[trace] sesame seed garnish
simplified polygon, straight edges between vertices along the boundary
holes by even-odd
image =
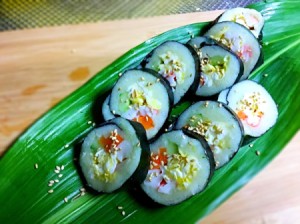
[[[196,11],[200,11],[200,8],[196,8]]]
[[[208,107],[209,102],[207,100],[205,103],[205,107]]]
[[[260,151],[256,151],[256,155],[259,156],[260,155]]]
[[[143,77],[141,77],[140,80],[143,81],[146,79]]]
[[[54,184],[54,180],[50,180],[49,183],[50,184]]]
[[[121,77],[122,75],[122,73],[119,73],[118,76]]]
[[[48,184],[49,188],[50,187],[54,185],[51,183]]]
[[[112,112],[114,115],[116,113],[114,109]]]
[[[92,121],[88,121],[87,124],[92,124]]]
[[[265,74],[262,76],[267,77],[268,77],[268,74]]]
[[[35,170],[36,169],[38,169],[38,164],[36,162],[34,165]]]
[[[66,196],[64,199],[65,204],[66,203],[68,202],[68,198]]]
[[[50,194],[54,192],[54,190],[52,189],[47,192],[50,193]]]
[[[63,175],[64,174],[59,174],[58,176],[60,179]]]
[[[68,148],[69,146],[69,144],[67,144],[63,147]]]
[[[56,170],[60,171],[60,167],[58,166],[54,167],[56,168]]]
[[[252,148],[253,146],[253,144],[250,144],[249,147]]]
[[[57,179],[53,180],[57,183],[60,181]]]
[[[96,124],[94,121],[92,124],[93,128]]]
[[[122,211],[122,215],[125,216],[126,215],[125,211]]]
[[[221,108],[223,106],[222,103],[220,103],[217,105]]]
[[[61,168],[61,170],[64,170],[64,165],[62,165]]]
[[[166,132],[169,130],[166,128],[165,131]]]
[[[160,82],[160,81],[159,77],[157,80],[156,78],[156,82]]]
[[[82,187],[80,190],[81,192],[85,192],[86,190],[86,189]]]
[[[54,170],[54,172],[58,174],[60,171],[58,170]]]
[[[137,145],[138,148],[140,146],[140,142],[138,142]]]
[[[124,208],[122,206],[118,206],[117,209],[122,210]]]

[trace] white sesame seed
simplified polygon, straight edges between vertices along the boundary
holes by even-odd
[[[249,147],[252,148],[253,146],[253,144],[250,144]]]
[[[256,155],[259,156],[260,155],[260,151],[256,151]]]
[[[67,144],[63,147],[68,148],[69,146],[69,144]]]
[[[54,184],[54,180],[50,180],[49,183],[50,184]]]
[[[86,189],[82,187],[80,190],[81,192],[85,192],[86,190]]]
[[[118,206],[117,209],[122,210],[124,208],[122,206]]]
[[[49,188],[50,187],[54,185],[51,183],[48,184]]]
[[[64,170],[64,165],[62,165],[61,168],[61,170]]]
[[[57,183],[60,181],[57,179],[53,180]]]
[[[156,82],[160,82],[160,81],[159,77],[156,81]]]
[[[58,176],[60,179],[63,175],[64,174],[59,174]]]
[[[87,124],[92,124],[92,121],[88,121]]]
[[[268,74],[265,74],[262,76],[267,77],[268,77]]]
[[[114,109],[112,112],[114,115],[116,113]]]
[[[54,190],[52,189],[47,192],[50,193],[50,194],[54,192]]]
[[[117,74],[119,75],[120,78],[122,75],[122,73]]]
[[[56,166],[56,170],[60,171],[60,167],[58,166]]]
[[[125,211],[122,211],[122,215],[125,216],[126,215]]]
[[[138,148],[140,146],[140,142],[138,142],[137,145]]]
[[[66,203],[68,202],[68,198],[66,196],[64,199],[65,204]]]
[[[59,173],[61,172],[58,170],[54,170],[54,172],[58,174]]]
[[[35,170],[36,169],[38,169],[38,164],[36,162],[34,165]]]

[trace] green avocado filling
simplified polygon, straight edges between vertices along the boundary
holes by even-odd
[[[138,111],[140,107],[143,106],[149,107],[150,109],[159,110],[161,109],[161,103],[153,97],[145,96],[144,89],[140,88],[131,87],[130,86],[129,91],[121,93],[119,96],[119,107],[120,111],[124,113],[125,112],[131,108],[133,108]]]
[[[222,127],[222,125],[214,123],[208,119],[204,119],[203,115],[201,114],[196,114],[189,118],[185,127],[189,130],[194,132],[203,136],[208,143],[211,147],[213,149],[223,149],[227,148],[229,143],[226,141],[224,133],[225,127]]]
[[[229,56],[223,57],[219,56],[216,56],[212,57],[205,57],[201,59],[201,62],[202,76],[204,76],[203,85],[207,85],[209,86],[213,85],[213,82],[217,80],[223,79],[225,75],[230,60]]]

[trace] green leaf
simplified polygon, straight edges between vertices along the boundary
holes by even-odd
[[[151,39],[132,49],[96,75],[96,76],[48,112],[33,125],[14,143],[6,154],[0,159],[0,200],[1,204],[0,223],[70,223],[74,222],[97,223],[139,223],[143,222],[160,223],[169,222],[178,223],[195,222],[211,212],[236,191],[244,185],[276,156],[283,148],[297,131],[300,125],[300,99],[298,95],[300,91],[300,23],[299,16],[300,0],[293,1],[267,1],[249,6],[261,11],[266,21],[263,34],[263,49],[265,57],[265,63],[251,74],[250,78],[259,82],[269,91],[277,103],[279,110],[279,116],[277,124],[263,136],[253,142],[254,147],[244,146],[229,164],[217,171],[208,187],[205,191],[178,205],[169,207],[154,206],[145,205],[147,200],[140,196],[136,196],[125,187],[112,194],[97,194],[89,191],[82,197],[75,197],[80,193],[79,189],[84,186],[77,163],[74,159],[78,154],[80,142],[87,132],[92,129],[91,121],[97,120],[94,115],[95,108],[100,107],[99,102],[117,79],[119,73],[137,65],[149,51],[166,40],[176,40],[184,43],[190,38],[190,34],[199,35],[201,31],[208,23],[192,24],[169,31]],[[64,165],[63,177],[59,178],[54,171],[56,165]],[[48,187],[48,180],[60,179],[52,187]],[[123,206],[127,215],[123,216],[116,206]],[[256,150],[261,152],[260,157],[255,154]],[[52,194],[47,193],[49,189],[55,190]],[[39,165],[38,169],[33,168],[35,163]],[[68,197],[68,203],[64,202],[64,197]],[[176,115],[176,111],[171,114]]]

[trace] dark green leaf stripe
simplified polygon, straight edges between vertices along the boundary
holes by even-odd
[[[275,157],[284,147],[300,127],[300,99],[298,95],[300,91],[300,23],[299,16],[300,0],[293,1],[270,1],[262,2],[249,6],[262,12],[266,21],[263,34],[263,49],[265,57],[265,63],[249,76],[264,85],[278,104],[279,116],[277,124],[263,136],[253,142],[254,147],[244,146],[228,165],[217,171],[207,189],[202,193],[178,205],[170,207],[160,207],[146,206],[141,198],[133,195],[128,189],[123,188],[115,193],[95,195],[91,192],[74,200],[80,189],[83,185],[75,158],[78,153],[78,145],[87,132],[93,128],[89,121],[93,121],[92,108],[99,106],[95,104],[97,98],[109,90],[117,79],[119,73],[135,66],[155,47],[167,40],[174,40],[185,42],[190,38],[190,32],[198,36],[207,23],[192,24],[169,31],[151,39],[132,49],[96,75],[96,76],[48,112],[33,125],[13,144],[9,150],[0,160],[0,201],[1,205],[0,218],[0,223],[74,223],[116,223],[120,222],[129,223],[139,223],[143,222],[156,223],[193,223],[210,213],[231,195],[245,184]],[[59,179],[54,171],[56,165],[64,165],[63,177]],[[116,206],[123,206],[127,214],[123,217]],[[48,180],[60,179],[52,187],[48,187]],[[180,107],[172,112],[173,115],[181,111]],[[261,156],[256,156],[255,150],[261,151]],[[39,164],[39,169],[34,169],[34,163]],[[51,194],[46,193],[51,189],[55,191]],[[64,197],[68,197],[68,203],[64,202]]]

